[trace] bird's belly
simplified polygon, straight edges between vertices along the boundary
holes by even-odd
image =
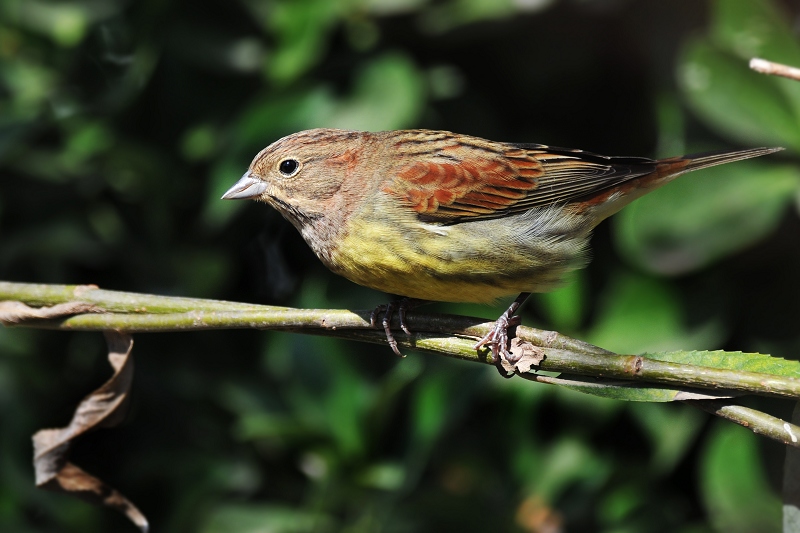
[[[502,297],[523,292],[544,292],[557,286],[564,274],[583,265],[582,254],[586,236],[569,240],[525,235],[489,220],[484,226],[478,224],[443,226],[418,225],[412,229],[399,230],[397,225],[381,225],[374,222],[367,223],[351,222],[346,235],[330,258],[329,268],[356,283],[391,294],[427,300],[458,302],[493,302]]]

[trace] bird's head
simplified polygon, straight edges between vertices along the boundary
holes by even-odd
[[[352,184],[363,181],[360,175],[364,166],[359,164],[365,146],[368,142],[369,133],[332,129],[313,129],[289,135],[271,144],[256,155],[246,173],[223,195],[221,199],[255,199],[269,204],[300,229],[310,221],[328,215],[332,209],[341,210],[344,204],[341,197],[359,189]]]

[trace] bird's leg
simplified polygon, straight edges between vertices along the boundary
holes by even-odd
[[[404,357],[404,356],[399,350],[397,342],[391,331],[391,320],[398,302],[394,301],[390,301],[386,308],[382,322],[382,325],[386,335],[387,341],[393,351],[397,356]]]
[[[486,345],[490,345],[495,363],[499,365],[501,358],[513,365],[520,359],[510,353],[508,347],[508,328],[513,325],[518,325],[520,322],[520,318],[513,315],[532,293],[524,292],[519,295],[509,307],[497,320],[494,326],[489,333],[480,340],[473,348],[477,350]]]
[[[383,313],[387,310],[387,304],[378,304],[373,310],[370,315],[370,327],[376,328],[378,324],[376,324],[378,316]]]
[[[394,311],[392,303],[391,301],[390,304],[378,304],[373,310],[370,315],[370,327],[377,327],[377,319],[380,314],[385,313],[385,317],[390,316]],[[396,341],[390,329],[386,327],[387,322],[386,318],[384,318],[382,322],[388,343],[396,355],[401,357],[403,356],[399,349]]]
[[[405,297],[400,300],[396,300],[390,301],[388,305],[384,304],[378,305],[372,312],[370,316],[370,326],[376,327],[377,318],[382,312],[384,315],[381,324],[386,334],[387,341],[395,354],[401,357],[405,357],[399,350],[397,342],[391,331],[391,322],[396,308],[399,314],[401,330],[408,335],[412,335],[410,329],[407,327],[406,318],[407,311],[412,309],[427,302],[423,300],[414,299]]]

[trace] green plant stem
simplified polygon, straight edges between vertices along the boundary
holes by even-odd
[[[800,428],[796,425],[757,410],[722,400],[698,400],[696,401],[683,401],[686,403],[702,410],[738,424],[756,433],[781,442],[789,446],[800,448]]]
[[[370,326],[370,311],[298,309],[199,299],[160,296],[104,290],[93,286],[46,285],[0,282],[0,300],[19,301],[33,307],[80,302],[93,306],[93,312],[52,319],[24,319],[18,326],[65,330],[118,330],[131,333],[244,328],[279,330],[336,337],[386,345],[385,333]],[[634,355],[619,355],[581,341],[553,332],[518,326],[516,335],[541,350],[545,357],[535,369],[597,377],[601,379],[619,379],[691,389],[713,390],[716,394],[728,392],[735,394],[745,393],[791,398],[800,398],[800,379],[753,372],[736,371],[667,362]],[[400,347],[494,365],[489,350],[475,351],[473,346],[494,324],[480,319],[447,315],[426,315],[415,313],[407,318],[414,335],[395,334]],[[731,404],[713,404],[708,400],[698,407],[745,426],[756,432],[792,445],[791,436],[780,420],[763,413]]]
[[[387,343],[383,332],[370,327],[368,311],[324,310],[308,310],[196,299],[168,297],[102,290],[91,286],[66,286],[23,284],[0,282],[0,300],[18,300],[30,305],[48,305],[77,301],[93,304],[103,310],[54,320],[30,320],[20,326],[68,330],[97,330],[112,329],[130,332],[146,332],[246,328],[284,330],[352,339],[381,344]],[[706,389],[738,391],[777,397],[800,397],[800,379],[764,374],[665,362],[634,355],[617,355],[589,344],[548,331],[519,327],[516,335],[545,351],[545,358],[538,367],[542,370]],[[467,360],[493,364],[487,350],[475,351],[471,346],[493,325],[480,319],[416,313],[409,317],[409,325],[415,333],[411,338],[398,332],[397,339],[401,346]]]
[[[78,301],[96,305],[106,311],[124,313],[180,313],[198,310],[207,311],[235,311],[258,310],[267,311],[285,309],[287,308],[214,300],[144,294],[101,289],[93,285],[65,285],[21,283],[0,281],[0,301],[7,300],[20,301],[30,306],[38,307]]]

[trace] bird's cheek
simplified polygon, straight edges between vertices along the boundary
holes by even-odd
[[[312,213],[323,214],[330,211],[331,207],[327,201],[315,198],[300,197],[302,198],[295,198],[291,199],[291,203],[299,210],[305,213]]]

